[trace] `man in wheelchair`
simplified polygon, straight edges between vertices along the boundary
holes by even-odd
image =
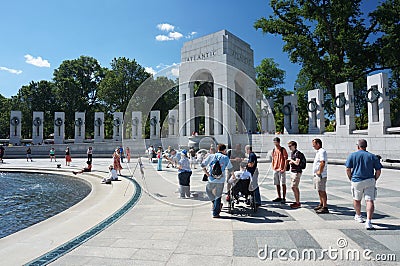
[[[240,195],[246,198],[246,203],[247,201],[248,195],[251,195],[251,192],[249,190],[249,186],[252,176],[250,172],[246,170],[247,166],[247,163],[243,161],[240,165],[240,171],[235,171],[232,175],[228,182],[232,185],[231,192],[232,195],[236,201],[237,203],[239,200]]]

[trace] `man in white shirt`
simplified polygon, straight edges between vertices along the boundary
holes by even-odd
[[[318,190],[320,200],[320,204],[314,208],[317,214],[329,213],[327,206],[327,196],[326,192],[327,174],[327,166],[328,160],[326,151],[322,147],[322,141],[317,138],[312,141],[312,145],[316,152],[313,164],[314,184],[314,188]]]

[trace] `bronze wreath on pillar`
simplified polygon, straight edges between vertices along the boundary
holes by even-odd
[[[378,87],[377,85],[373,85],[369,90],[368,88],[366,95],[365,94],[366,101],[370,103],[374,103],[374,102],[378,101],[378,100],[381,95],[381,94],[378,89]],[[371,97],[369,97],[369,95],[371,92]]]
[[[318,107],[318,105],[315,99],[310,100],[307,104],[307,106],[306,106],[308,111],[311,112],[316,112]]]

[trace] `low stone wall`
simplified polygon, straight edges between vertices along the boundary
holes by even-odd
[[[312,140],[319,137],[323,143],[323,147],[327,150],[328,158],[335,159],[345,159],[352,152],[356,151],[356,144],[358,139],[363,138],[368,141],[368,151],[381,156],[383,160],[389,159],[394,160],[400,160],[400,135],[388,135],[377,137],[371,137],[364,135],[352,135],[345,137],[332,134],[315,135],[301,134],[286,135],[258,134],[251,135],[251,143],[255,152],[262,158],[267,157],[274,146],[273,143],[273,137],[280,137],[282,146],[287,147],[287,143],[292,140],[298,142],[298,147],[306,156],[308,160],[314,159],[315,151],[312,147]],[[64,157],[64,150],[68,145],[71,151],[72,157],[86,157],[86,151],[89,146],[93,146],[93,157],[111,157],[116,147],[123,144],[119,142],[110,141],[102,143],[61,144],[55,145],[37,145],[31,146],[32,152],[32,156],[38,158],[48,157],[49,151],[52,146],[56,149],[56,156],[60,157]],[[146,156],[146,149],[150,144],[155,147],[162,146],[165,150],[169,145],[173,148],[178,148],[188,141],[187,137],[173,137],[175,138],[136,140],[123,141],[124,148],[130,147],[132,157],[142,156]],[[5,158],[25,158],[26,151],[26,147],[22,146],[14,146],[12,147],[6,147]],[[246,140],[247,135],[242,136],[232,136],[233,144],[240,143],[244,145],[248,144]]]
[[[351,153],[357,150],[356,144],[358,139],[362,138],[367,140],[368,144],[367,150],[372,153],[382,156],[382,159],[400,160],[400,135],[388,135],[376,137],[371,137],[364,135],[350,135],[345,137],[341,136],[337,136],[334,134],[312,135],[304,134],[305,135],[298,134],[294,135],[268,135],[264,134],[256,135],[252,135],[252,140],[253,150],[257,153],[259,153],[261,157],[265,157],[274,147],[273,142],[273,137],[280,137],[282,146],[287,147],[287,143],[292,140],[297,142],[299,151],[300,150],[306,155],[307,159],[314,159],[315,151],[312,147],[312,140],[319,137],[323,143],[323,148],[328,152],[328,158],[337,159],[345,159]]]

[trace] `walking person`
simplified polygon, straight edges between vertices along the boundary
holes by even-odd
[[[317,214],[324,214],[329,212],[327,205],[327,195],[326,191],[327,175],[327,162],[328,164],[327,152],[322,147],[322,140],[317,138],[312,141],[312,145],[316,152],[313,164],[314,184],[314,188],[318,190],[319,197],[320,201],[319,205],[314,208]]]
[[[196,166],[197,161],[196,152],[194,148],[195,147],[191,147],[189,150],[189,155],[190,167],[196,169],[197,169]]]
[[[130,163],[131,157],[130,148],[128,147],[126,147],[126,154],[127,162]]]
[[[119,151],[121,163],[123,163],[124,155],[124,150],[122,146],[119,146]]]
[[[180,198],[182,199],[186,197],[186,198],[190,198],[190,178],[192,174],[192,171],[190,166],[190,162],[188,158],[188,153],[186,150],[182,150],[181,155],[182,153],[182,155],[178,163],[178,174]]]
[[[49,152],[49,154],[51,162],[52,162],[53,158],[56,163],[55,149],[52,147]]]
[[[213,154],[209,154],[202,164],[203,170],[208,177],[208,181],[206,187],[206,192],[209,198],[213,205],[213,210],[212,212],[213,218],[220,218],[220,213],[222,209],[223,204],[221,203],[221,199],[225,182],[225,170],[228,170],[232,168],[232,165],[229,159],[226,155],[226,146],[223,144],[218,144],[217,149],[217,153]],[[215,174],[220,171],[219,175]]]
[[[162,147],[158,147],[157,154],[157,171],[162,171]]]
[[[29,145],[26,151],[26,159],[28,163],[29,159],[32,163],[33,162],[32,159],[32,151]]]
[[[258,177],[259,173],[257,166],[257,158],[256,154],[252,151],[252,146],[248,145],[245,146],[245,151],[248,156],[247,167],[247,171],[251,173],[252,178],[251,178],[249,187],[249,191],[254,191],[255,202],[257,207],[262,205],[261,204],[261,197],[259,189],[258,181]]]
[[[347,176],[351,182],[351,190],[353,198],[353,203],[355,211],[355,221],[362,223],[365,222],[361,214],[361,200],[364,194],[366,204],[367,219],[364,227],[368,230],[373,230],[372,219],[374,211],[374,201],[376,197],[376,182],[380,176],[382,166],[377,156],[367,151],[367,141],[364,139],[359,139],[357,143],[358,151],[349,155],[345,164]]]
[[[89,146],[87,152],[87,161],[88,161],[92,162],[93,150],[92,146]]]
[[[70,153],[70,149],[67,145],[67,147],[65,151],[65,156],[66,164],[64,165],[69,166],[70,166],[70,164],[71,160],[72,162]]]
[[[287,144],[291,152],[291,156],[288,160],[290,167],[291,186],[295,199],[295,203],[290,204],[291,209],[292,208],[297,208],[301,207],[299,186],[300,180],[302,173],[302,169],[300,164],[301,160],[300,153],[297,149],[297,144],[295,141],[291,141]]]
[[[151,144],[147,150],[148,158],[150,163],[152,163],[152,159],[154,158],[154,153],[155,153],[154,149],[152,145]]]
[[[0,145],[0,160],[2,164],[3,162],[3,160],[5,149],[3,145]]]
[[[119,150],[118,148],[116,149],[115,150],[113,154],[113,169],[115,169],[120,176],[121,174],[121,172],[122,168],[120,160]]]
[[[285,148],[280,145],[280,137],[276,137],[272,140],[275,146],[272,152],[272,161],[273,179],[274,177],[273,183],[276,187],[278,197],[272,201],[277,202],[286,203],[286,168],[287,164],[288,154]],[[282,195],[281,192],[281,186],[282,188]]]

